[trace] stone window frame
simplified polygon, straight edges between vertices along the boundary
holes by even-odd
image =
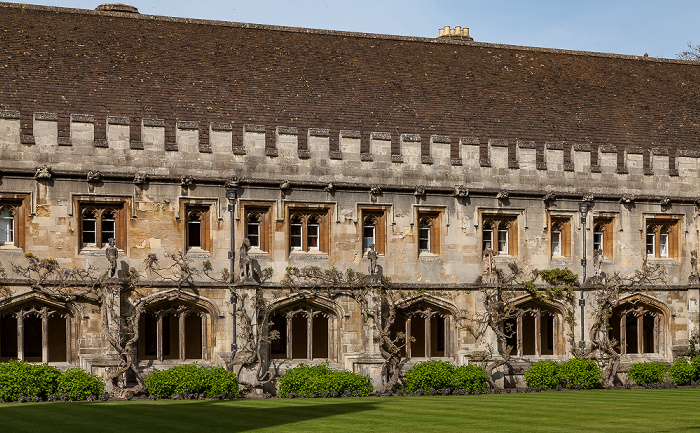
[[[453,345],[454,337],[452,331],[454,314],[448,309],[438,306],[426,299],[419,299],[405,306],[397,307],[394,322],[391,327],[392,338],[395,338],[398,332],[404,332],[406,345],[401,350],[401,357],[420,359],[448,358],[454,355]],[[415,330],[422,331],[422,335],[415,335]],[[440,341],[442,341],[442,350],[440,350]],[[439,334],[442,327],[442,335]],[[415,341],[411,341],[413,337]]]
[[[330,252],[330,222],[332,206],[328,205],[317,205],[291,204],[287,206],[287,213],[288,217],[286,221],[287,241],[287,250],[289,255],[300,254],[323,254],[328,255]],[[295,217],[299,219],[301,226],[301,246],[292,248],[292,221]],[[318,247],[309,247],[309,229],[310,223],[314,218],[318,223]]]
[[[500,256],[518,258],[518,222],[521,212],[508,212],[488,210],[480,210],[479,216],[480,218],[480,233],[482,249],[485,248],[486,243],[490,242],[495,255]],[[499,231],[504,226],[508,237],[507,242],[508,248],[505,254],[499,252],[499,239],[498,235]],[[491,240],[486,238],[486,229],[490,225]]]
[[[504,333],[509,334],[506,340],[506,344],[511,347],[511,356],[524,357],[534,357],[559,356],[565,354],[564,328],[563,313],[557,306],[537,301],[529,297],[516,303],[517,314],[504,322]],[[526,333],[534,334],[532,346],[525,344]],[[543,350],[544,343],[551,345],[551,349]],[[549,318],[553,320],[549,331]],[[547,321],[542,322],[543,317],[547,317]],[[546,333],[542,332],[546,327]]]
[[[655,355],[664,355],[667,350],[669,318],[667,309],[661,303],[648,298],[642,295],[635,295],[621,300],[611,311],[608,338],[616,340],[621,354],[642,356]],[[636,329],[635,344],[636,350],[628,353],[627,334],[627,327],[631,321]],[[653,338],[650,343],[649,335]],[[645,333],[645,328],[650,331]],[[650,345],[651,349],[647,350]]]
[[[4,307],[0,312],[0,361],[4,362],[14,358],[29,362],[44,363],[65,363],[70,364],[72,360],[72,341],[74,337],[73,322],[73,313],[64,305],[58,305],[39,298],[31,298]],[[26,319],[33,316],[39,318],[41,322],[40,339],[41,355],[31,357],[27,355],[25,349],[28,345],[24,338],[27,336]],[[12,335],[16,338],[16,351],[9,353],[5,353],[5,333],[4,326],[15,319]],[[58,326],[54,323],[49,323],[58,318],[64,320],[64,327]],[[50,342],[58,337],[59,342],[58,349]],[[59,344],[62,338],[63,344]]]
[[[364,244],[365,244],[365,229],[368,219],[374,223],[374,239],[375,251],[380,255],[386,255],[387,247],[387,217],[388,209],[385,207],[379,207],[361,206],[359,209],[360,216],[359,220],[361,225],[360,230],[360,246],[363,257],[368,251]]]
[[[678,261],[680,257],[681,241],[680,243],[682,216],[655,215],[644,217],[644,256],[647,260],[674,261]],[[649,245],[653,246],[650,252]]]
[[[571,233],[573,214],[548,213],[549,241],[549,253],[551,260],[564,259],[571,259],[571,250],[572,238]],[[558,255],[555,249],[555,238],[558,234],[559,248]]]
[[[210,204],[200,204],[191,202],[183,203],[184,237],[183,235],[184,249],[187,253],[207,252],[211,254],[212,252],[211,208]],[[194,227],[197,221],[199,222],[199,245],[192,245],[191,238],[191,231]]]
[[[24,249],[25,245],[25,241],[26,223],[28,212],[30,198],[30,194],[14,194],[0,193],[0,211],[5,210],[9,211],[12,217],[12,241],[0,242],[0,249]]]
[[[75,206],[77,210],[76,215],[78,250],[82,252],[98,251],[106,249],[108,245],[106,241],[102,243],[102,216],[109,212],[114,212],[115,246],[122,252],[126,250],[127,242],[127,234],[126,223],[128,211],[126,199],[121,199],[97,197],[90,199],[84,197],[77,198]],[[95,245],[86,245],[83,232],[84,228],[84,216],[90,212],[95,212]]]
[[[190,360],[208,360],[211,347],[209,340],[213,332],[211,324],[210,312],[203,308],[178,299],[172,301],[158,302],[147,306],[139,318],[138,325],[139,338],[138,349],[138,361],[157,361],[161,362],[171,360],[183,361]],[[200,319],[200,333],[195,341],[199,341],[201,347],[198,357],[187,356],[188,348],[188,342],[191,343],[193,339],[187,336],[187,319],[197,315]],[[151,318],[155,319],[153,336],[148,331],[148,323]],[[155,347],[155,353],[147,353],[148,347],[152,345]],[[172,317],[177,325],[177,330],[171,329]],[[178,346],[175,352],[168,349],[174,345]],[[163,320],[168,317],[168,324]],[[167,333],[168,341],[164,341]],[[151,340],[155,337],[155,341]]]
[[[339,315],[334,309],[317,303],[312,300],[305,300],[276,308],[271,312],[266,331],[268,335],[274,330],[278,332],[278,338],[271,341],[268,347],[268,359],[291,360],[338,359],[339,348],[336,342],[340,324]],[[313,326],[318,321],[325,322],[325,326]],[[294,344],[301,340],[304,344]]]
[[[445,209],[427,208],[421,208],[416,210],[416,219],[415,223],[416,229],[416,246],[417,256],[421,257],[440,256],[442,245],[442,220]],[[423,239],[427,239],[427,248],[422,248],[421,243]]]
[[[602,251],[602,260],[614,261],[614,239],[615,215],[600,215],[594,215],[593,222],[593,246],[594,254],[597,248]],[[599,235],[600,239],[596,239]]]
[[[258,240],[258,245],[251,244],[251,252],[256,253],[272,253],[272,203],[248,202],[241,202],[241,212],[243,216],[243,238],[250,238],[249,233],[249,219],[257,216],[259,225]]]

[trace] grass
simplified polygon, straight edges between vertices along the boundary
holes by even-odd
[[[275,431],[392,432],[513,431],[553,432],[566,431],[624,432],[700,430],[700,388],[656,390],[579,391],[469,396],[425,397],[242,400],[236,401],[158,401],[0,404],[0,424],[4,432],[74,432],[89,431],[110,432],[189,432],[196,431],[219,432]]]

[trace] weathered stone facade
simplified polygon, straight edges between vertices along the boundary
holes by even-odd
[[[655,318],[624,331],[631,352],[626,359],[672,360],[698,331],[698,287],[692,280],[691,252],[698,249],[699,128],[697,111],[680,127],[681,115],[694,102],[671,101],[684,109],[673,110],[664,121],[676,142],[658,141],[650,123],[639,127],[628,140],[621,137],[616,125],[603,123],[589,134],[568,127],[575,110],[541,116],[556,125],[547,132],[505,125],[502,135],[494,125],[502,118],[482,112],[484,126],[448,121],[435,125],[415,121],[391,124],[401,118],[387,113],[372,126],[374,113],[367,107],[344,113],[332,100],[314,120],[307,114],[311,102],[300,103],[303,122],[293,121],[296,105],[276,99],[274,90],[264,90],[249,102],[289,112],[292,116],[238,113],[233,105],[218,107],[214,116],[199,116],[209,102],[186,90],[184,103],[197,106],[191,117],[158,89],[140,97],[156,100],[160,111],[142,107],[122,95],[99,100],[68,95],[72,104],[24,102],[35,99],[31,79],[15,77],[0,86],[0,210],[7,208],[12,220],[12,238],[0,243],[0,260],[7,270],[27,253],[57,260],[61,266],[107,270],[106,236],[115,238],[119,252],[117,276],[133,268],[148,276],[144,262],[152,253],[161,258],[180,249],[196,264],[208,260],[216,271],[228,267],[232,225],[236,249],[244,238],[253,239],[250,254],[255,269],[273,268],[273,277],[264,287],[274,292],[289,265],[368,271],[367,242],[377,245],[379,272],[404,289],[422,289],[410,303],[428,305],[437,315],[409,326],[419,337],[409,359],[442,358],[463,364],[496,340],[476,341],[453,319],[459,312],[479,312],[485,242],[492,241],[497,269],[514,262],[528,269],[566,268],[581,275],[582,239],[587,238],[588,276],[593,275],[594,248],[604,252],[600,270],[608,274],[633,272],[647,261],[664,267],[668,285],[641,298]],[[195,359],[221,365],[230,357],[235,325],[228,289],[197,276],[194,290],[179,291],[151,275],[139,290],[144,297],[172,290],[171,300],[147,305],[139,349],[140,368],[148,369]],[[271,348],[270,357],[288,366],[300,360],[327,359],[348,369],[369,373],[379,383],[382,362],[370,327],[351,298],[332,300],[278,299],[278,311],[303,310],[286,324],[285,347]],[[670,70],[696,93],[700,79],[700,67],[689,63],[473,43],[324,32],[308,35],[314,41],[344,37],[362,51],[367,43],[401,45],[404,55],[427,45],[460,53],[466,63],[475,51],[494,50],[489,66],[502,72],[499,56],[514,56],[529,64],[534,56],[545,64],[613,64],[649,72],[651,66]],[[66,333],[42,339],[45,352],[60,340],[67,350],[60,362],[98,371],[111,363],[109,345],[102,334],[101,305],[85,301],[82,308],[64,312]],[[115,29],[102,20],[109,16],[121,23],[143,22],[146,27],[173,26],[191,31],[195,26],[221,26],[224,31],[285,34],[297,43],[300,29],[251,28],[126,14],[0,5],[0,13],[10,18],[0,26],[13,31],[33,16],[39,22],[49,13]],[[517,325],[538,337],[523,344],[518,359],[568,358],[567,326],[561,318],[567,306],[552,304],[531,323]],[[19,305],[64,308],[49,303],[11,274],[10,295],[1,308],[7,312]],[[590,85],[584,98],[573,94],[565,104],[592,103],[606,112],[607,89],[598,98]],[[584,233],[577,208],[582,199],[593,204]],[[667,103],[674,96],[641,94],[639,104]],[[64,93],[87,91],[87,86],[62,82],[54,100]],[[239,185],[237,198],[227,199],[227,181],[236,175]],[[469,88],[468,76],[449,78],[444,85]],[[598,77],[619,86],[627,82],[598,70]],[[23,342],[16,353],[4,342],[5,358],[22,356]],[[415,91],[428,92],[431,84],[412,81]],[[0,340],[15,331],[5,320]],[[314,70],[323,61],[299,58]],[[130,89],[110,83],[107,88],[127,94]],[[595,288],[583,289],[589,306]],[[26,359],[53,361],[46,353]],[[145,74],[152,72],[147,66],[131,66]],[[52,57],[47,64],[66,70]],[[235,84],[223,90],[234,96]],[[590,307],[583,321],[590,326]],[[494,101],[500,110],[509,103]],[[552,104],[566,100],[560,94]]]

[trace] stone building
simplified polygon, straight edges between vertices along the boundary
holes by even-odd
[[[400,315],[396,325],[416,339],[405,350],[410,362],[433,357],[466,364],[496,338],[478,342],[454,319],[458,313],[480,311],[480,289],[485,284],[482,251],[490,243],[497,269],[513,263],[528,269],[567,268],[581,276],[584,238],[589,273],[631,273],[648,261],[666,270],[666,285],[622,300],[616,308],[610,326],[622,342],[625,363],[640,359],[669,361],[687,349],[691,337],[698,332],[698,283],[693,254],[698,248],[698,197],[700,122],[700,65],[684,61],[480,43],[467,37],[415,38],[149,16],[122,6],[102,6],[94,11],[0,3],[0,262],[8,274],[0,314],[0,358],[80,366],[102,374],[113,354],[102,328],[105,305],[86,299],[70,306],[42,295],[11,270],[29,254],[56,260],[61,267],[107,271],[106,246],[112,237],[118,250],[117,277],[134,268],[146,276],[145,259],[181,251],[196,264],[207,260],[216,271],[229,267],[229,251],[248,238],[253,268],[274,270],[263,291],[275,291],[288,266],[368,270],[370,245],[376,245],[378,271],[401,289],[421,289],[399,306],[404,313],[419,307],[423,315]],[[152,275],[138,288],[147,306],[139,322],[138,363],[143,370],[194,361],[221,365],[230,357],[235,333],[229,290],[199,275],[186,291]],[[275,299],[273,324],[283,337],[271,343],[268,358],[283,366],[320,359],[379,379],[382,361],[370,327],[352,299],[298,298]],[[515,322],[515,359],[565,359],[570,356],[564,305],[523,296],[516,301],[532,311]],[[583,286],[584,322],[589,327],[595,286]],[[581,201],[591,205],[585,231],[578,213]],[[125,297],[111,303],[116,312],[130,301]],[[238,195],[226,197],[235,175]],[[591,265],[596,250],[602,258]]]

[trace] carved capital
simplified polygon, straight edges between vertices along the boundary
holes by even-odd
[[[509,192],[506,190],[499,190],[496,197],[500,200],[505,200],[509,198]]]
[[[583,195],[583,201],[588,202],[593,202],[594,200],[594,195],[591,193],[587,193]]]
[[[335,188],[333,184],[331,183],[329,183],[324,189],[325,192],[329,193],[333,193]]]
[[[632,194],[626,193],[621,197],[620,202],[624,204],[630,204],[634,202],[635,198],[636,197]]]
[[[414,192],[414,195],[417,197],[421,197],[425,195],[425,188],[422,186],[417,186]]]
[[[290,182],[289,180],[285,180],[279,185],[280,190],[285,191],[291,187]]]
[[[376,185],[371,187],[369,193],[370,191],[370,195],[377,196],[381,194],[382,192],[381,186]]]

